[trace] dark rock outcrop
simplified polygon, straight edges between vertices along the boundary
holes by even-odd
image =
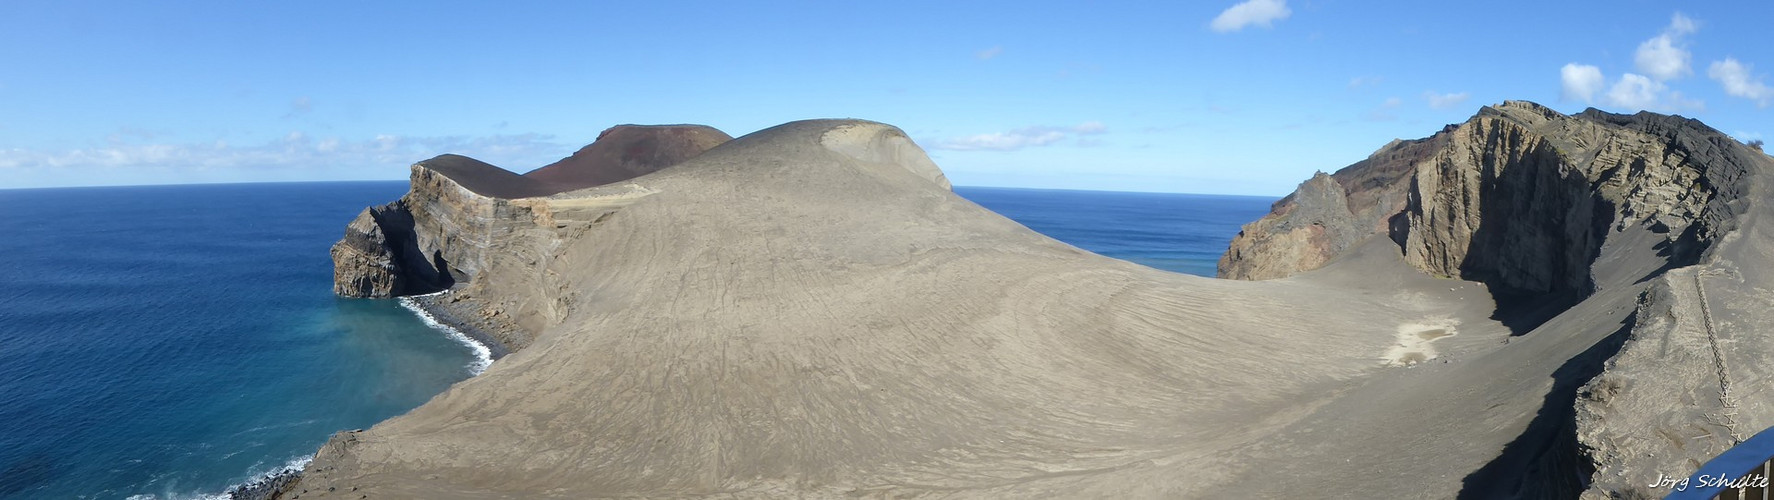
[[[420,248],[413,215],[402,199],[383,206],[367,208],[348,225],[344,238],[333,246],[331,254],[335,264],[335,294],[349,297],[389,297],[430,293],[448,288],[454,281],[448,271],[448,264],[438,252],[428,255]]]
[[[1736,182],[1752,161],[1734,141],[1692,119],[1648,113],[1626,116],[1593,110],[1568,117],[1532,102],[1512,101],[1486,108],[1465,123],[1449,126],[1430,138],[1390,144],[1372,157],[1330,175],[1344,191],[1327,195],[1317,178],[1277,203],[1273,213],[1249,225],[1235,238],[1220,265],[1220,276],[1237,279],[1271,279],[1316,269],[1355,243],[1377,234],[1389,235],[1410,264],[1430,274],[1481,281],[1501,291],[1536,294],[1554,292],[1584,296],[1594,288],[1591,266],[1608,234],[1636,225],[1655,226],[1669,241],[1671,266],[1691,261],[1720,222],[1729,219],[1725,202],[1739,196],[1744,188]],[[1320,215],[1348,211],[1348,219]]]
[[[1773,374],[1756,361],[1774,351],[1774,344],[1754,333],[1774,324],[1765,314],[1770,277],[1736,261],[1768,259],[1765,230],[1736,231],[1758,217],[1749,208],[1767,187],[1768,158],[1694,119],[1643,112],[1627,116],[1591,109],[1567,116],[1533,103],[1514,101],[1482,109],[1476,116],[1428,138],[1382,148],[1395,162],[1365,160],[1329,176],[1338,180],[1365,178],[1370,182],[1339,182],[1346,190],[1329,194],[1321,173],[1239,234],[1220,263],[1221,277],[1256,279],[1285,277],[1325,266],[1357,242],[1386,235],[1407,264],[1432,275],[1485,282],[1496,300],[1498,320],[1540,340],[1590,346],[1560,367],[1535,421],[1496,460],[1468,476],[1462,497],[1555,498],[1654,495],[1640,483],[1661,474],[1679,476],[1774,420],[1774,408],[1738,394],[1774,394]],[[1384,227],[1367,226],[1364,219],[1321,215],[1359,213],[1358,206],[1391,221]],[[1516,303],[1537,309],[1529,322],[1510,325]],[[1595,320],[1633,310],[1612,334]],[[1356,201],[1402,199],[1400,206]]]
[[[1445,132],[1428,138],[1410,141],[1394,141],[1363,160],[1329,175],[1319,174],[1301,185],[1299,190],[1276,202],[1268,216],[1248,224],[1234,240],[1218,266],[1219,275],[1224,278],[1254,280],[1279,278],[1320,267],[1376,232],[1385,233],[1393,229],[1394,216],[1404,209],[1417,164],[1445,145],[1447,138]]]
[[[735,139],[677,166],[626,181],[544,196],[510,199],[487,196],[472,162],[414,168],[413,191],[395,207],[413,220],[412,240],[433,282],[381,271],[378,246],[343,243],[346,261],[365,270],[343,282],[362,288],[451,288],[424,299],[522,349],[405,415],[329,440],[293,487],[304,498],[349,490],[353,498],[619,497],[1290,498],[1557,498],[1624,494],[1661,472],[1680,474],[1748,431],[1774,424],[1774,354],[1773,271],[1755,264],[1774,260],[1769,159],[1691,120],[1657,115],[1559,114],[1530,103],[1504,103],[1424,140],[1395,142],[1354,168],[1315,177],[1240,236],[1225,264],[1230,274],[1296,276],[1283,281],[1216,280],[1170,273],[1099,256],[1056,242],[954,195],[938,168],[896,127],[852,120],[797,121]],[[1506,288],[1550,307],[1552,315],[1519,328],[1493,316],[1494,294]],[[357,230],[368,243],[400,239],[378,222],[403,220],[395,210],[370,213]]]
[[[717,129],[698,125],[639,126],[623,125],[605,130],[596,141],[561,161],[521,175],[469,157],[446,154],[412,165],[412,192],[396,202],[366,209],[347,226],[345,235],[332,249],[335,271],[335,294],[350,297],[388,297],[425,294],[448,289],[459,281],[470,280],[485,264],[484,253],[495,231],[504,234],[506,228],[536,224],[557,226],[557,230],[583,225],[570,214],[535,212],[547,202],[513,200],[539,200],[564,192],[620,182],[676,165],[730,139]]]

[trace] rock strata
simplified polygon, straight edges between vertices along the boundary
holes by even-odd
[[[444,290],[480,271],[487,240],[520,218],[535,219],[526,203],[512,204],[510,200],[545,198],[555,194],[627,180],[678,164],[730,139],[728,135],[710,127],[695,125],[644,126],[626,125],[606,129],[597,140],[564,159],[522,175],[467,157],[447,154],[412,165],[412,193],[391,204],[368,208],[347,226],[345,237],[331,249],[335,267],[335,293],[349,297],[387,297],[426,294]],[[521,224],[574,223],[525,219]]]
[[[1541,305],[1542,315],[1514,332],[1591,345],[1563,364],[1535,422],[1517,441],[1546,444],[1509,451],[1468,478],[1469,491],[1500,497],[1613,498],[1622,495],[1662,496],[1635,482],[1687,473],[1748,433],[1774,424],[1774,412],[1763,405],[1744,402],[1743,393],[1774,391],[1758,362],[1740,362],[1774,350],[1774,344],[1754,332],[1774,318],[1745,310],[1770,300],[1736,264],[1746,256],[1765,262],[1765,247],[1748,243],[1764,230],[1736,230],[1760,216],[1749,209],[1766,182],[1767,158],[1695,120],[1654,114],[1618,115],[1592,109],[1567,116],[1535,104],[1516,101],[1485,108],[1472,118],[1417,142],[1408,167],[1367,160],[1333,174],[1332,178],[1379,177],[1383,182],[1343,185],[1346,191],[1328,196],[1319,175],[1238,236],[1221,262],[1221,276],[1245,279],[1283,278],[1322,267],[1358,239],[1385,234],[1406,264],[1432,275],[1485,282],[1495,295]],[[1346,199],[1395,197],[1401,193],[1403,206],[1381,210],[1393,223],[1382,230],[1335,217],[1302,214],[1341,213]],[[1604,335],[1590,309],[1634,310],[1618,331]],[[1294,227],[1305,221],[1325,221],[1315,234],[1337,234],[1338,238],[1301,238]],[[1510,314],[1500,301],[1497,316],[1507,322]],[[1397,142],[1381,152],[1401,150]]]
[[[1219,275],[1224,278],[1254,280],[1281,278],[1320,267],[1373,234],[1390,232],[1398,222],[1394,217],[1404,209],[1417,163],[1446,145],[1448,137],[1445,132],[1429,138],[1411,141],[1394,141],[1374,153],[1370,157],[1330,175],[1315,175],[1292,194],[1275,203],[1270,214],[1247,225],[1233,241],[1228,251],[1219,262]]]
[[[1374,234],[1388,234],[1412,266],[1435,275],[1481,281],[1498,288],[1531,293],[1564,292],[1587,294],[1594,288],[1590,267],[1608,233],[1637,225],[1656,226],[1675,250],[1670,262],[1691,262],[1715,225],[1730,218],[1726,202],[1742,195],[1738,180],[1751,163],[1729,138],[1691,119],[1651,114],[1618,115],[1592,110],[1568,117],[1531,102],[1513,101],[1482,109],[1478,115],[1425,139],[1391,144],[1372,157],[1331,175],[1344,190],[1337,196],[1322,194],[1321,183],[1309,182],[1293,195],[1278,202],[1274,212],[1249,226],[1236,238],[1221,263],[1221,276],[1238,279],[1273,279],[1315,269],[1356,242]],[[1295,238],[1302,217],[1323,221],[1320,232],[1336,238]],[[1341,211],[1338,201],[1364,216],[1352,219],[1324,218],[1316,214]]]
[[[447,285],[424,303],[475,319],[514,351],[405,416],[333,437],[289,490],[301,498],[907,497],[986,498],[1558,498],[1630,494],[1630,484],[1690,470],[1689,460],[1769,421],[1774,377],[1753,361],[1774,354],[1766,336],[1774,274],[1750,263],[1769,261],[1767,158],[1691,120],[1657,115],[1565,114],[1511,101],[1423,140],[1394,142],[1351,168],[1314,177],[1239,236],[1221,266],[1225,275],[1273,280],[1218,280],[1169,273],[1095,255],[1047,238],[954,195],[940,169],[898,128],[854,119],[793,122],[727,141],[668,169],[588,188],[519,198],[498,197],[513,176],[449,157],[414,167],[413,190],[395,206],[414,220],[415,277],[381,264],[402,253],[341,241],[342,289],[409,293]],[[1504,288],[1536,300],[1576,296],[1527,325],[1514,324],[1495,298]],[[378,221],[401,220],[373,210],[354,230],[366,241],[396,241]]]

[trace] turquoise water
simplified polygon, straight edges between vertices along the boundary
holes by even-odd
[[[361,208],[395,199],[405,191],[405,182],[381,183],[273,184],[61,189],[0,191],[0,372],[0,498],[186,498],[212,494],[310,455],[334,431],[364,427],[414,408],[470,372],[471,350],[430,328],[394,301],[344,300],[332,296],[329,247]]]
[[[404,181],[12,190],[0,190],[0,498],[193,498],[219,495],[231,486],[300,462],[336,431],[365,427],[415,407],[472,372],[481,360],[469,346],[431,328],[395,301],[338,299],[332,295],[329,247],[361,208],[394,200],[407,189]],[[1103,254],[1173,271],[1212,275],[1214,263],[1240,225],[1266,213],[1270,198],[973,188],[961,187],[956,192],[1060,240]]]

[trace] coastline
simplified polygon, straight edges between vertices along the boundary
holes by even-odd
[[[270,500],[278,497],[299,479],[307,464],[311,461],[311,457],[303,457],[289,463],[278,469],[264,473],[245,482],[229,487],[221,497],[234,500]]]
[[[477,322],[467,318],[474,318],[478,315],[451,293],[452,289],[428,294],[397,297],[402,305],[416,314],[430,326],[453,336],[461,335],[462,339],[476,344],[477,350],[484,349],[487,363],[501,358],[515,350],[512,343],[484,322]],[[483,366],[473,372],[478,375]]]
[[[400,304],[432,328],[469,346],[475,352],[477,360],[469,364],[470,378],[480,375],[492,362],[512,352],[510,345],[485,327],[463,319],[473,315],[463,303],[450,296],[451,289],[422,295],[395,297]],[[234,500],[273,500],[281,497],[300,480],[312,455],[292,462],[284,467],[261,475],[226,490],[222,497]]]

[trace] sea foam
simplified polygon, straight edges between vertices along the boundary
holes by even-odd
[[[128,496],[124,500],[240,500],[235,497],[235,492],[247,491],[262,488],[281,477],[301,473],[312,460],[310,456],[301,456],[290,460],[282,465],[257,474],[244,481],[230,486],[219,493],[174,494],[163,497],[155,494],[139,494]]]
[[[474,355],[474,360],[469,363],[468,368],[471,375],[479,375],[489,367],[492,361],[491,348],[461,331],[441,321],[429,311],[422,307],[414,297],[401,297],[397,300],[405,308],[413,312],[428,326],[443,332],[450,338],[469,347]],[[415,297],[428,297],[440,295],[448,292],[436,292],[431,294],[421,295]]]

